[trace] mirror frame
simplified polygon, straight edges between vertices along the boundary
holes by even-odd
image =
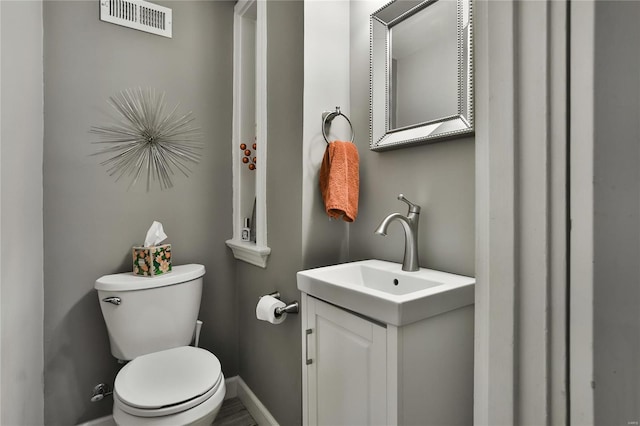
[[[391,83],[391,28],[406,19],[424,10],[439,0],[393,0],[370,15],[370,150],[381,151],[435,142],[464,135],[474,134],[473,81],[473,39],[472,16],[472,0],[456,0],[457,6],[458,86],[457,114],[441,117],[412,125],[394,129],[390,128],[391,119],[390,115]],[[384,30],[385,37],[374,38],[374,25]],[[380,83],[374,86],[374,81],[380,80],[380,72],[384,73],[384,88]],[[385,51],[384,58],[373,56],[376,51]],[[384,119],[380,116],[384,110]]]

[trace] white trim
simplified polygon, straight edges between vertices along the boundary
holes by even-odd
[[[546,389],[548,424],[566,424],[568,412],[568,372],[567,357],[568,353],[567,314],[568,307],[567,274],[569,266],[569,259],[567,211],[569,207],[567,199],[569,190],[567,186],[568,174],[568,151],[567,130],[569,126],[567,105],[568,99],[567,89],[568,85],[567,76],[569,64],[567,59],[569,36],[567,25],[569,1],[562,0],[548,2],[548,37],[547,42],[549,79],[547,85],[548,102],[547,169],[546,187],[548,192],[547,228],[546,243],[548,251],[546,256],[547,268],[547,327],[544,331],[547,335],[547,369],[548,379]]]
[[[238,376],[234,376],[226,379],[225,382],[226,391],[224,399],[225,400],[237,397],[237,388]]]
[[[404,401],[405,395],[403,394],[404,386],[403,380],[404,360],[402,353],[403,348],[402,335],[399,331],[398,327],[391,325],[387,325],[387,330],[386,334],[387,342],[387,360],[386,364],[387,372],[387,390],[386,394],[387,414],[387,425],[392,425],[396,424],[400,425],[404,425],[404,410],[401,409],[401,401]]]
[[[237,396],[257,423],[261,426],[271,425],[272,426],[279,426],[279,424],[262,403],[241,378],[242,377],[236,376],[237,390]]]
[[[548,0],[533,2],[505,1],[478,1],[476,9],[476,97],[477,101],[476,140],[476,328],[474,394],[474,421],[476,425],[513,424],[563,424],[566,420],[567,397],[565,376],[566,370],[566,193],[566,4],[566,0]]]
[[[240,104],[242,100],[241,91],[241,83],[242,81],[240,73],[235,71],[241,66],[242,60],[241,48],[242,44],[242,33],[241,28],[243,16],[251,2],[238,2],[234,9],[234,35],[233,66],[234,70],[233,77],[233,104],[232,127],[232,171],[233,193],[232,209],[233,229],[233,239],[229,241],[240,240],[242,224],[241,211],[241,198],[238,193],[239,189],[236,187],[240,185],[240,155],[235,147],[240,137],[240,116],[239,112],[242,108]]]
[[[259,145],[259,159],[256,171],[256,246],[268,248],[267,237],[267,227],[266,174],[268,161],[267,157],[268,149],[268,132],[267,87],[267,64],[268,60],[267,49],[267,1],[257,1],[256,47],[256,134]]]
[[[572,249],[570,260],[570,320],[569,324],[570,342],[570,416],[572,424],[588,426],[594,424],[594,390],[592,386],[594,378],[593,300],[594,270],[593,266],[594,254],[594,196],[593,192],[594,166],[594,122],[595,14],[595,1],[591,0],[571,1],[570,11],[571,17],[571,47],[570,60],[571,74],[570,103],[571,107],[570,124],[571,131],[570,140],[571,185],[570,190],[571,229],[570,242]]]
[[[2,379],[3,364],[2,363],[2,349],[4,336],[1,318],[2,318],[1,299],[0,302],[0,421],[1,423],[3,408],[2,410],[3,402],[1,389]],[[2,86],[1,82],[3,81],[1,77],[2,61],[2,55],[0,55],[0,129],[2,129],[2,112],[1,108],[2,92]],[[1,172],[0,174],[0,241],[2,241],[2,219],[2,197]],[[2,292],[2,256],[0,256],[0,295]],[[2,33],[1,29],[2,13],[2,5],[0,2],[0,44],[1,46]],[[2,151],[2,133],[0,130],[0,163],[1,165]],[[41,395],[44,400],[44,388]],[[41,121],[44,128],[44,120]],[[44,313],[44,306],[41,311]],[[43,268],[43,264],[38,265]],[[44,377],[44,370],[43,375]]]
[[[514,424],[514,413],[515,277],[515,155],[514,150],[515,128],[514,5],[512,1],[479,1],[475,9],[476,31],[475,43],[476,93],[476,256],[474,380],[474,421],[476,425]]]
[[[78,426],[116,426],[116,424],[114,420],[112,415],[108,415],[100,418],[94,419],[84,423],[77,425]]]

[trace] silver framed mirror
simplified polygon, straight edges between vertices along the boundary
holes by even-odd
[[[380,151],[433,142],[474,132],[473,105],[473,45],[471,0],[393,0],[372,14],[370,18],[370,149]]]

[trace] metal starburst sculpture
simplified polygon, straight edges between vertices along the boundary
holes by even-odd
[[[112,154],[112,156],[99,164],[108,167],[107,171],[110,176],[116,176],[116,182],[125,175],[132,178],[129,188],[135,185],[138,180],[146,174],[147,192],[150,188],[151,180],[159,182],[161,190],[171,188],[175,168],[187,177],[193,171],[188,167],[188,163],[198,163],[202,147],[200,129],[191,127],[194,118],[192,112],[182,115],[178,111],[179,104],[166,114],[165,92],[157,96],[155,89],[126,89],[109,98],[108,102],[118,114],[113,117],[115,123],[105,126],[92,126],[89,132],[98,136],[100,140],[94,143],[107,145],[93,155]]]

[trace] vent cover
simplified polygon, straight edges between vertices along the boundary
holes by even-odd
[[[172,9],[154,4],[143,0],[100,0],[100,19],[103,21],[143,31],[170,38],[172,37]]]

